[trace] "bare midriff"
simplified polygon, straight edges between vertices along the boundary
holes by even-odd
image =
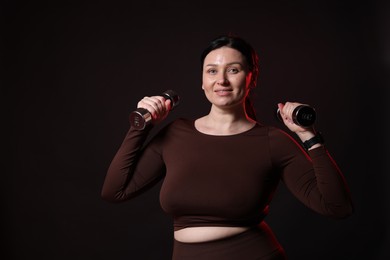
[[[218,227],[212,226],[214,227],[191,227],[178,230],[174,232],[174,237],[177,241],[185,243],[195,243],[212,241],[230,237],[241,233],[249,229],[249,227]]]

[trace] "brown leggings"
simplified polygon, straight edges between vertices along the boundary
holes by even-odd
[[[193,243],[185,243],[174,240],[173,255],[172,260],[283,260],[287,259],[284,250],[278,242],[270,229],[266,223],[263,222],[257,227],[252,228],[247,231],[231,237],[207,242]]]

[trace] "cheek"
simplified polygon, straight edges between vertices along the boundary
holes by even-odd
[[[250,83],[250,77],[236,77],[231,80],[231,83],[235,85],[241,89],[247,89]]]
[[[205,89],[210,88],[210,85],[211,87],[213,83],[211,79],[210,81],[210,78],[204,77],[202,79],[202,88]]]

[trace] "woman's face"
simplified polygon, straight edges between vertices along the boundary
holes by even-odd
[[[232,108],[238,105],[242,105],[249,90],[249,86],[252,74],[249,70],[247,64],[245,57],[238,51],[229,47],[222,47],[212,51],[205,57],[203,67],[202,82],[202,86],[209,101],[214,105],[221,108]]]

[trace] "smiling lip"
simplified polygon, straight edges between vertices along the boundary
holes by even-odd
[[[222,89],[218,90],[215,90],[215,93],[220,96],[223,96],[230,95],[232,91],[231,89]]]

